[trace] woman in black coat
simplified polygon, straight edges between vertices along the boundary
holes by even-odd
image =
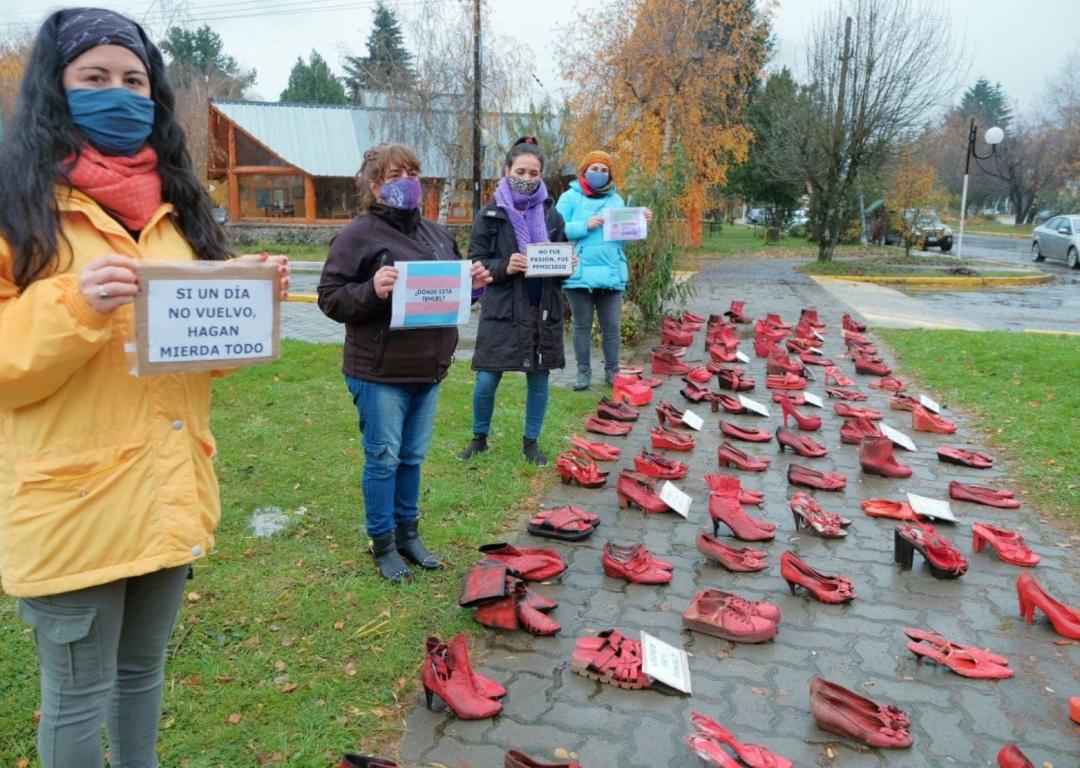
[[[460,455],[464,460],[486,449],[497,388],[504,371],[520,371],[526,374],[527,390],[523,445],[523,453],[528,461],[542,466],[548,461],[537,445],[546,409],[549,371],[564,367],[562,277],[525,278],[527,244],[566,241],[564,223],[541,179],[544,159],[534,137],[519,139],[505,158],[504,177],[497,186],[494,199],[477,214],[470,236],[469,257],[481,263],[491,273],[492,281],[483,296],[481,315],[472,366],[477,373],[474,394],[474,438]]]

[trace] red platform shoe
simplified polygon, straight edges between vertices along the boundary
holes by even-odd
[[[826,456],[828,451],[825,446],[807,437],[799,435],[783,427],[778,427],[776,431],[776,439],[781,452],[787,447],[791,448],[793,452],[805,458],[813,458]]]
[[[604,547],[602,558],[603,573],[609,577],[623,579],[632,583],[645,584],[664,584],[672,582],[671,567],[662,567],[668,564],[657,561],[645,547],[639,544],[631,546],[620,546],[609,541]]]
[[[1023,535],[1016,532],[987,523],[977,522],[972,525],[972,550],[977,553],[982,551],[988,542],[1003,562],[1024,567],[1034,567],[1041,561],[1041,557],[1030,550],[1024,543]]]
[[[839,473],[824,473],[796,464],[792,464],[788,466],[787,477],[789,484],[825,491],[841,491],[846,485],[846,477]]]
[[[696,541],[698,550],[707,557],[714,560],[726,569],[733,572],[754,572],[768,569],[767,555],[764,551],[750,548],[744,548],[736,549],[725,544],[716,537],[703,531],[699,533]]]
[[[1080,640],[1080,610],[1067,606],[1051,597],[1036,579],[1027,573],[1021,573],[1017,579],[1016,586],[1021,616],[1025,619],[1027,624],[1033,624],[1036,607],[1044,612],[1056,632],[1064,638]]]
[[[883,434],[874,423],[866,419],[849,419],[844,422],[840,429],[840,436],[842,442],[850,444],[860,444],[866,437],[877,438],[883,437]]]
[[[632,429],[631,423],[613,421],[608,419],[603,418],[594,414],[589,417],[586,423],[586,431],[609,436],[620,436],[628,434]]]
[[[661,513],[670,510],[669,506],[659,497],[652,479],[642,474],[624,468],[619,476],[616,487],[619,507],[625,509],[632,505],[637,507],[643,512],[649,514]]]
[[[864,473],[891,478],[906,478],[912,475],[912,469],[896,460],[892,441],[886,437],[865,436],[861,441],[859,461]]]
[[[984,486],[966,484],[953,480],[949,485],[949,494],[951,499],[962,500],[1005,509],[1015,509],[1020,507],[1020,502],[1013,497],[1013,492],[1006,490],[999,490]]]
[[[689,467],[685,463],[669,459],[659,455],[643,450],[633,458],[636,470],[642,474],[659,479],[680,479],[686,476]]]
[[[780,375],[766,375],[766,387],[770,389],[797,390],[805,389],[806,385],[806,379],[798,375],[790,373]]]
[[[431,710],[433,697],[438,695],[459,719],[485,719],[499,713],[502,709],[501,702],[481,696],[473,681],[473,672],[467,656],[462,654],[463,644],[452,641],[448,646],[444,646],[437,641],[427,645],[447,649],[445,654],[429,653],[422,668],[422,680],[427,708]]]
[[[893,706],[878,704],[838,685],[820,678],[813,678],[810,687],[810,707],[817,726],[821,729],[876,748],[909,748],[913,740],[909,730],[910,720],[906,713]]]
[[[973,468],[986,469],[993,467],[993,459],[989,455],[979,452],[947,447],[941,447],[937,449],[937,456],[941,462],[965,466]]]
[[[706,473],[704,477],[707,486],[711,492],[739,500],[739,504],[748,504],[760,506],[764,505],[764,494],[760,492],[742,488],[740,479],[736,476],[713,473]]]
[[[746,471],[764,471],[769,468],[770,460],[763,457],[751,456],[736,448],[730,443],[725,441],[719,447],[717,453],[720,467],[732,467]]]
[[[777,623],[756,614],[749,601],[717,590],[705,589],[695,595],[682,617],[683,628],[721,638],[731,642],[750,643],[765,642],[774,639],[777,629]]]
[[[604,486],[607,481],[606,472],[601,472],[594,461],[588,454],[575,449],[561,453],[557,458],[556,467],[564,485],[575,483],[584,488],[599,488]]]
[[[722,522],[729,528],[737,539],[751,542],[772,540],[775,536],[775,526],[771,523],[753,518],[743,510],[737,499],[711,492],[708,507],[713,526],[713,536],[718,535],[719,525]]]
[[[609,443],[598,441],[591,441],[573,434],[571,438],[572,445],[578,450],[588,455],[595,461],[604,461],[608,462],[617,461],[621,454],[621,449]]]
[[[726,436],[735,439],[750,442],[768,442],[772,440],[772,435],[770,432],[755,428],[743,428],[725,421],[720,421],[720,431]]]
[[[844,374],[835,366],[827,366],[824,371],[824,381],[826,385],[831,381],[840,387],[847,387],[854,386],[855,382]]]
[[[691,451],[695,445],[695,439],[693,435],[675,432],[661,427],[654,427],[650,432],[651,445],[655,449],[659,449],[679,451]]]
[[[921,405],[916,404],[912,408],[912,428],[916,431],[929,432],[941,434],[953,434],[957,429],[957,425],[952,421],[936,415],[932,413]]]
[[[851,406],[841,400],[834,403],[834,412],[839,416],[843,418],[862,418],[870,420],[882,420],[883,414],[879,411],[872,408],[863,408]]]
[[[803,527],[824,538],[842,538],[847,536],[846,528],[852,522],[834,513],[825,512],[810,495],[803,492],[797,492],[789,503],[795,526],[796,533]]]
[[[937,533],[933,525],[926,523],[915,522],[902,524],[895,529],[894,540],[894,558],[903,570],[910,570],[913,565],[913,554],[916,549],[924,556],[933,577],[940,579],[954,579],[966,573],[968,565],[966,560],[957,548]]]
[[[810,595],[819,601],[828,604],[839,604],[849,602],[856,597],[850,579],[844,575],[826,576],[814,570],[789,550],[781,555],[781,576],[788,584],[792,594],[796,594],[796,587],[802,587]]]
[[[799,429],[805,431],[815,431],[820,429],[822,422],[821,418],[815,415],[807,416],[803,416],[796,410],[795,405],[791,398],[780,397],[779,403],[781,407],[784,428],[788,426],[789,418],[794,420]]]
[[[612,400],[616,403],[628,403],[634,406],[640,406],[648,404],[652,398],[652,389],[644,384],[639,377],[620,374],[616,374],[613,379],[613,385]]]

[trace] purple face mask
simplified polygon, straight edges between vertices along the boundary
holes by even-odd
[[[411,210],[419,207],[421,196],[421,184],[418,179],[406,176],[384,183],[380,188],[379,194],[383,202],[392,207],[404,210]]]

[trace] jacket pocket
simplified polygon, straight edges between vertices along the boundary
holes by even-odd
[[[18,602],[18,615],[33,628],[44,678],[51,683],[81,686],[92,685],[103,681],[104,673],[97,623],[97,609],[92,606],[65,606],[37,598],[24,598]]]
[[[146,447],[143,443],[109,446],[109,447],[67,455],[39,459],[21,460],[15,462],[14,470],[20,491],[28,487],[61,484],[92,484],[100,477],[131,463]]]

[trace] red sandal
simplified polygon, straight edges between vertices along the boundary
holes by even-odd
[[[977,522],[972,525],[972,550],[977,553],[982,551],[988,542],[1003,562],[1023,567],[1034,567],[1041,561],[1041,557],[1033,552],[1025,545],[1023,536],[1017,532],[982,522]]]
[[[642,671],[642,650],[639,642],[624,636],[614,628],[600,632],[597,637],[583,637],[578,639],[571,658],[571,670],[579,675],[624,689],[641,689],[651,686],[651,680]]]
[[[907,628],[903,631],[911,639],[907,644],[907,648],[920,659],[926,658],[945,666],[957,675],[974,679],[1006,679],[1014,676],[1014,670],[1008,668],[1008,659],[992,652],[972,646],[957,644],[939,634],[914,628]]]
[[[589,455],[595,461],[605,461],[610,462],[618,460],[621,454],[621,449],[609,443],[598,441],[591,441],[572,434],[571,439],[572,445],[578,450]]]
[[[584,488],[602,488],[607,482],[606,472],[601,472],[592,458],[587,454],[575,449],[561,453],[557,458],[556,469],[561,478],[564,485],[575,483]]]
[[[596,529],[599,524],[599,516],[571,505],[539,511],[530,521],[527,526],[527,531],[533,535],[565,541],[580,541],[589,537]]]

